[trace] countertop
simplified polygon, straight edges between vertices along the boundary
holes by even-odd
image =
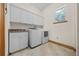
[[[24,29],[10,29],[7,31],[12,32],[28,32],[28,30]]]

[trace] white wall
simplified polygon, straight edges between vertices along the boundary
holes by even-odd
[[[7,4],[8,9],[7,13],[5,17],[5,55],[8,55],[8,30],[10,27],[11,26],[11,28],[16,28],[27,29],[27,26],[24,24],[16,24],[15,22],[14,26],[12,22],[12,24],[10,24],[10,19],[9,6],[10,4]],[[31,5],[30,4],[26,4],[22,3],[24,4],[11,4],[17,6],[18,7],[22,8],[29,11],[30,12],[31,12],[40,16],[42,16],[40,14],[40,10],[39,10],[35,8]]]
[[[59,42],[72,46],[76,48],[76,44],[77,34],[76,36],[77,28],[77,16],[76,18],[77,14],[76,10],[77,10],[76,4],[66,4],[62,3],[64,4],[58,4],[56,3],[51,5],[43,11],[43,14],[45,18],[44,23],[44,27],[45,25],[44,30],[49,30],[49,39],[55,41]],[[54,18],[56,10],[61,7],[64,6],[65,6],[65,13],[66,17],[64,18],[69,22],[64,23],[54,24],[52,23],[55,22],[55,18]]]

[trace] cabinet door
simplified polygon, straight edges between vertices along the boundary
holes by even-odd
[[[32,24],[32,14],[28,11],[22,11],[22,14],[21,19],[23,23]]]
[[[11,17],[11,22],[16,22],[23,23],[32,24],[32,13],[26,10],[19,8],[15,6],[11,5],[10,8],[10,17],[11,15],[10,19]]]
[[[33,16],[32,20],[34,25],[37,25],[38,23],[37,24],[38,20],[38,19],[36,15],[35,14],[31,15]]]
[[[9,44],[9,52],[11,53],[25,48],[28,47],[28,32],[20,32],[16,33],[10,33]]]
[[[12,5],[10,7],[10,14],[11,18],[10,16],[12,22],[21,22],[21,20],[22,10],[17,7],[16,7]]]
[[[43,25],[43,19],[44,21],[43,17],[40,16],[38,17],[39,25]]]
[[[33,24],[38,25],[44,25],[42,24],[43,22],[43,21],[41,17],[42,16],[37,15],[33,15]]]

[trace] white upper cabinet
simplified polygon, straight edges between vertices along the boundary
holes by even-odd
[[[38,15],[24,9],[17,7],[13,5],[10,5],[10,17],[11,21],[9,22],[14,22],[23,23],[30,24],[39,25],[43,25],[43,21],[41,20],[43,20],[41,16]]]
[[[11,4],[10,11],[10,17],[11,15],[10,19],[11,17],[11,22],[15,22],[24,23],[32,24],[32,14],[29,12],[25,10],[12,5]]]
[[[44,20],[43,17],[39,16],[38,21],[39,21],[39,25],[43,25],[44,22],[42,21]]]
[[[36,24],[34,25],[38,24],[38,19],[36,15],[34,14],[32,15],[33,17],[32,16],[33,24]]]
[[[21,20],[22,18],[21,22],[29,24],[32,24],[32,14],[30,12],[26,11],[22,11],[22,13]]]
[[[33,24],[38,25],[43,25],[43,21],[41,16],[34,14],[33,17]]]
[[[21,9],[16,8],[18,7],[10,6],[10,16],[11,22],[20,22],[22,13],[21,10]]]

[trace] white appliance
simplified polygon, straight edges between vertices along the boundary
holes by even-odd
[[[47,43],[49,38],[48,35],[48,31],[44,31],[42,34],[42,43]]]
[[[10,54],[14,52],[25,48],[28,47],[28,32],[22,31],[12,31],[14,32],[10,32],[9,35],[9,52]]]
[[[41,35],[42,33],[40,32],[43,32],[39,29],[29,29],[29,45],[32,49],[33,48],[40,45],[42,40],[40,39],[42,39]]]

